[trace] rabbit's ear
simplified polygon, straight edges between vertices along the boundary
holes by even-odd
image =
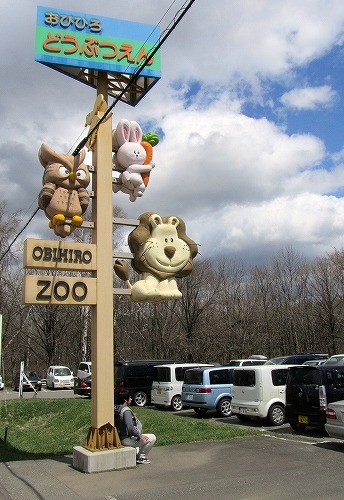
[[[112,148],[113,152],[118,150],[120,146],[129,141],[130,137],[130,124],[129,120],[125,119],[121,119],[118,124],[115,130],[113,130],[112,137]]]
[[[140,125],[135,121],[131,121],[130,124],[130,142],[141,142],[142,140],[142,131]]]

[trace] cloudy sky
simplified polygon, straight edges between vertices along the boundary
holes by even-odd
[[[160,130],[161,141],[154,150],[156,166],[151,175],[150,183],[142,198],[133,203],[122,192],[112,198],[132,219],[149,209],[162,215],[177,214],[185,220],[189,235],[199,243],[202,256],[206,258],[222,255],[242,258],[254,264],[260,264],[278,250],[289,244],[309,258],[344,247],[344,151],[343,122],[344,1],[339,0],[197,0],[161,48],[162,78],[135,108],[121,103],[114,108],[113,129],[121,117],[138,121],[145,130]],[[1,79],[0,108],[1,123],[0,146],[0,198],[7,201],[8,210],[23,209],[25,223],[36,209],[43,170],[37,158],[38,147],[44,142],[57,151],[70,152],[85,132],[84,123],[96,97],[95,90],[34,61],[34,46],[37,5],[152,24],[160,23],[161,31],[168,26],[185,0],[160,0],[13,0],[1,3],[0,36],[2,51],[0,63]],[[53,232],[47,233],[47,220],[40,210],[25,232],[24,237],[44,235],[54,239]]]

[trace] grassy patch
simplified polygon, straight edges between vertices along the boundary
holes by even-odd
[[[71,454],[73,446],[84,445],[91,422],[91,401],[80,399],[20,399],[22,400],[0,401],[0,461],[20,460],[54,455]],[[134,408],[135,412],[144,425],[144,432],[157,434],[157,445],[159,446],[196,441],[215,440],[223,440],[259,434],[233,424],[223,425],[210,418],[184,417],[182,413],[177,414],[167,411],[161,411],[150,408]]]

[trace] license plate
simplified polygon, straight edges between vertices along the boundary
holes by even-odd
[[[309,421],[307,416],[299,415],[298,418],[298,423],[303,424],[309,424]]]
[[[193,400],[193,395],[189,394],[190,395],[186,395],[186,399],[189,400]]]
[[[244,414],[247,413],[247,409],[245,408],[240,408],[240,414]]]
[[[157,389],[156,391],[157,395],[158,395],[162,394],[162,390],[161,389]]]

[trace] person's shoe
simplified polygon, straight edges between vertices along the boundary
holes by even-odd
[[[149,464],[151,463],[149,459],[142,457],[140,457],[136,459],[136,463],[139,464]]]

